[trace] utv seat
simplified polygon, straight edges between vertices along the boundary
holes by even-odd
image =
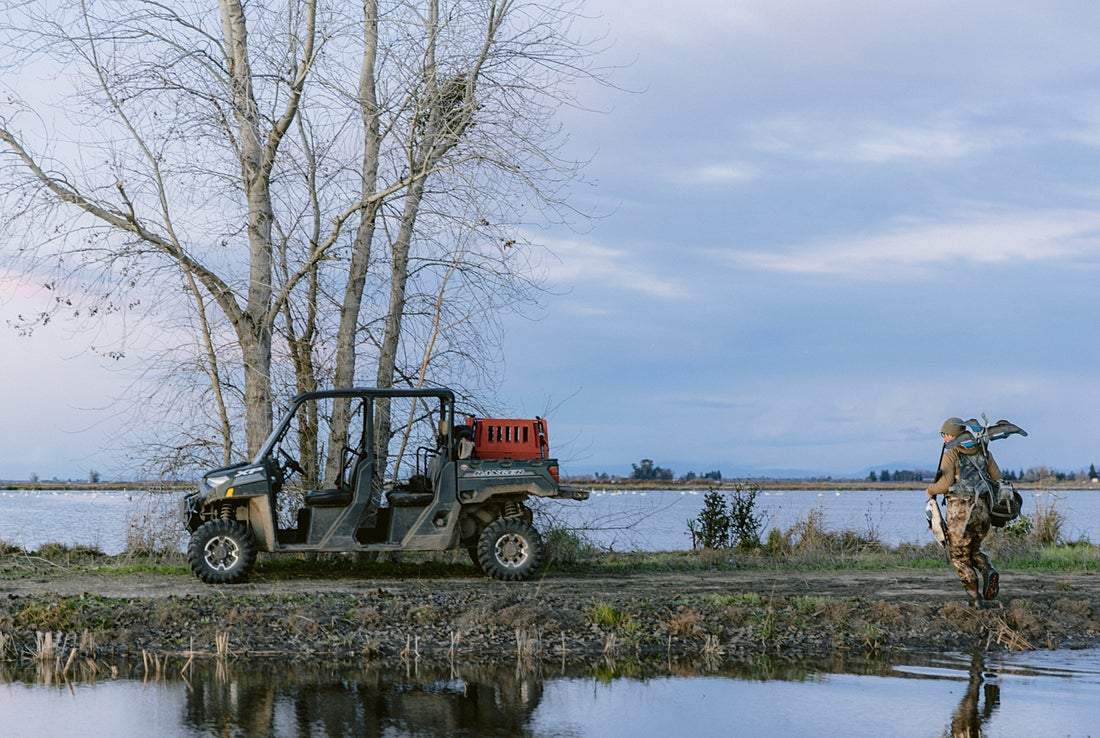
[[[425,506],[432,503],[434,499],[434,494],[429,492],[415,492],[393,491],[388,494],[387,498],[389,506],[394,507],[418,507]]]
[[[308,492],[304,495],[304,501],[306,505],[317,507],[341,507],[350,504],[352,500],[352,495],[350,491],[338,489],[334,489],[316,490]]]

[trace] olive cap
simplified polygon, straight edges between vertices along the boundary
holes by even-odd
[[[956,417],[949,417],[941,426],[941,433],[953,436],[957,436],[964,432],[966,429],[964,421],[960,418]]]

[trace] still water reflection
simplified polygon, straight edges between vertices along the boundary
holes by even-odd
[[[378,736],[396,737],[465,736],[759,736],[1019,736],[1095,734],[1100,717],[1100,650],[986,657],[950,655],[905,658],[904,663],[835,660],[827,663],[794,663],[765,658],[731,667],[610,665],[560,669],[505,666],[371,668],[279,662],[235,662],[197,666],[187,678],[143,679],[140,665],[121,664],[118,677],[94,680],[85,669],[83,679],[70,683],[39,671],[0,666],[0,714],[4,736],[82,735],[87,736]]]

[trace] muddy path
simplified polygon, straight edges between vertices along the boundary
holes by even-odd
[[[323,593],[366,594],[379,591],[412,594],[430,592],[492,595],[508,591],[537,597],[540,593],[583,599],[652,598],[657,601],[683,596],[750,592],[766,596],[810,596],[924,602],[965,601],[962,590],[952,571],[945,570],[786,572],[753,570],[675,573],[643,573],[593,577],[551,574],[526,583],[505,583],[476,576],[432,578],[359,578],[319,579],[307,576],[256,577],[250,582],[228,586],[211,586],[184,575],[67,573],[63,570],[45,572],[42,576],[0,580],[0,596],[39,594],[77,595],[88,593],[115,598],[216,597],[228,595],[308,594]],[[1002,577],[1002,600],[1021,598],[1030,600],[1059,599],[1068,595],[1090,601],[1100,608],[1100,575],[1093,573],[1037,573],[1004,571]]]

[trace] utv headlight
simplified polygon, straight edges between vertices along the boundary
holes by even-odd
[[[207,484],[212,488],[219,486],[226,482],[230,479],[230,475],[218,475],[220,476],[207,477],[206,480]]]

